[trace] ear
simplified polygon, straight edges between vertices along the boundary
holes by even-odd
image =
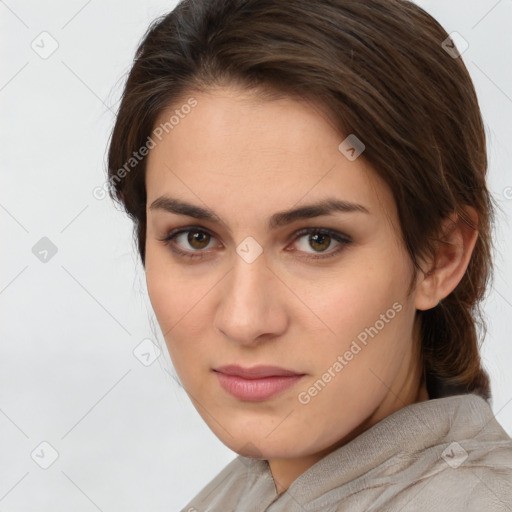
[[[438,305],[440,301],[451,293],[462,279],[467,268],[478,237],[478,214],[474,208],[467,206],[463,209],[472,226],[455,212],[444,220],[441,227],[441,237],[436,243],[435,257],[423,263],[431,270],[423,274],[416,288],[415,308],[421,310],[428,310]]]

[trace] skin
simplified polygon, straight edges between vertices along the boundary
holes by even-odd
[[[351,162],[337,148],[344,137],[336,131],[322,110],[307,102],[289,98],[269,101],[230,86],[191,95],[199,102],[148,154],[146,173],[147,205],[146,275],[149,296],[177,374],[202,418],[225,445],[241,455],[268,460],[277,492],[282,493],[300,475],[320,459],[398,409],[412,403],[428,399],[420,361],[417,310],[432,308],[455,288],[465,272],[477,235],[453,218],[447,221],[449,243],[440,246],[435,259],[423,261],[427,268],[436,267],[432,274],[419,273],[415,291],[407,297],[407,288],[413,272],[408,253],[400,240],[396,206],[388,186],[377,176],[362,155]],[[236,399],[221,388],[213,369],[226,363],[250,367],[261,364],[277,365],[306,375],[297,384],[266,401],[254,402]],[[308,404],[299,403],[298,394],[307,390],[346,352],[359,333],[371,326],[397,302],[403,307]],[[314,202],[327,196],[364,205],[371,213],[341,212],[300,220],[270,231],[266,223],[274,213]],[[162,194],[213,210],[224,223],[198,219],[149,207]],[[174,247],[205,257],[190,260],[175,254],[163,240],[172,229],[190,226],[207,230],[192,246],[186,232],[174,240]],[[331,238],[315,243],[310,234],[295,235],[300,228],[329,228],[351,238],[351,244],[343,245]],[[251,264],[237,254],[236,248],[250,235],[264,250]],[[313,259],[314,255],[335,254],[331,258]],[[168,119],[176,104],[157,123]]]

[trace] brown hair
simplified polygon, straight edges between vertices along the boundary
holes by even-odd
[[[145,262],[146,211],[145,158],[140,158],[127,170],[126,163],[146,144],[160,114],[194,91],[205,91],[220,86],[233,85],[268,95],[265,97],[301,96],[325,108],[340,133],[356,135],[366,146],[363,156],[390,187],[397,205],[402,236],[415,268],[420,269],[417,258],[433,251],[442,221],[454,212],[471,225],[462,207],[468,204],[477,210],[479,235],[467,271],[454,291],[433,309],[417,312],[420,318],[422,355],[430,398],[473,392],[490,399],[489,378],[481,365],[476,327],[486,328],[480,307],[492,270],[492,245],[493,201],[486,186],[487,161],[485,132],[474,87],[462,59],[444,51],[448,34],[429,14],[408,0],[182,0],[171,13],[154,20],[144,36],[127,79],[108,152],[109,194],[122,205],[134,223],[136,240],[143,266]]]

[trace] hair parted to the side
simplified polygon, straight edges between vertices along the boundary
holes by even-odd
[[[492,227],[494,220],[494,202],[486,186],[487,161],[485,132],[474,87],[462,59],[450,56],[441,45],[448,35],[438,22],[414,3],[401,0],[182,0],[171,13],[155,20],[144,35],[127,80],[108,149],[109,194],[124,208],[134,222],[136,240],[143,266],[145,262],[146,215],[145,157],[126,173],[126,163],[148,140],[160,115],[194,93],[231,85],[261,93],[263,98],[297,96],[322,106],[341,135],[354,134],[366,144],[363,155],[390,188],[397,204],[402,238],[410,254],[411,268],[419,269],[418,259],[433,252],[443,220],[454,213],[471,225],[463,206],[472,206],[478,214],[478,238],[467,271],[454,291],[433,309],[416,312],[420,316],[422,352],[429,396],[435,398],[451,394],[473,392],[490,399],[489,377],[480,363],[478,327],[484,339],[486,327],[480,305],[492,275]]]

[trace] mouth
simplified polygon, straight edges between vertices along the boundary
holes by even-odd
[[[247,401],[262,401],[267,400],[277,395],[296,384],[305,374],[274,366],[266,366],[262,365],[249,368],[245,368],[234,365],[227,365],[213,369],[219,381],[221,387],[231,395],[240,400]]]

